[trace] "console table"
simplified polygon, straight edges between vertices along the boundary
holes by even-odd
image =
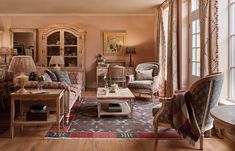
[[[11,137],[12,139],[14,136],[14,129],[15,125],[21,125],[21,126],[26,125],[30,125],[49,124],[56,123],[58,127],[57,128],[58,132],[58,136],[60,136],[60,124],[61,122],[63,128],[64,124],[64,90],[62,89],[43,89],[44,92],[40,93],[37,89],[31,89],[27,91],[31,92],[30,93],[24,94],[15,92],[11,93],[11,127],[10,131]],[[20,111],[21,113],[19,117],[15,117],[15,102],[19,100],[20,101],[26,101],[30,102],[39,103],[39,101],[43,101],[43,103],[48,101],[52,101],[55,104],[56,108],[56,114],[49,114],[47,120],[48,121],[28,121],[26,120],[26,116],[22,114],[22,110]]]

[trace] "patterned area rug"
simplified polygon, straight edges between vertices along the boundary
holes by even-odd
[[[62,137],[67,138],[154,138],[154,129],[152,125],[153,118],[152,115],[151,110],[154,105],[158,103],[158,101],[154,101],[154,103],[150,101],[140,100],[135,100],[134,105],[133,118],[131,119],[127,118],[127,116],[101,116],[101,118],[97,118],[97,103],[95,99],[83,99],[82,103],[77,103],[73,106],[70,120],[71,122],[62,129],[61,128]],[[171,129],[164,129],[160,128],[158,136],[160,138],[179,138],[177,132]],[[46,137],[52,138],[56,138],[56,126],[52,126],[48,133]]]

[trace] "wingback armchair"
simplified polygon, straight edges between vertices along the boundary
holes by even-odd
[[[187,92],[190,94],[190,98],[188,100],[189,104],[192,109],[189,116],[194,118],[196,127],[192,127],[192,130],[198,129],[198,138],[200,138],[200,149],[203,149],[203,142],[204,132],[210,130],[213,126],[213,120],[211,116],[210,115],[210,109],[218,105],[219,98],[223,83],[224,75],[221,73],[217,73],[215,74],[209,75],[195,82]],[[170,99],[160,100],[161,103],[160,103],[153,108],[153,114],[154,118],[153,123],[156,133],[156,137],[158,130],[158,126],[171,127],[175,128],[174,121],[179,122],[172,117],[176,116],[175,117],[179,115],[179,112],[175,112],[173,104],[178,100],[173,98],[172,98]],[[180,104],[180,109],[185,105]],[[185,118],[181,116],[181,119]],[[189,130],[184,128],[183,130]],[[186,104],[186,105],[188,109],[187,102]]]
[[[136,92],[140,94],[147,94],[151,95],[151,100],[153,100],[154,96],[158,91],[158,78],[159,68],[159,64],[155,62],[145,62],[147,63],[142,63],[137,65],[135,70],[135,74],[131,75],[128,76],[128,80],[127,82],[128,88],[130,88],[132,92]]]

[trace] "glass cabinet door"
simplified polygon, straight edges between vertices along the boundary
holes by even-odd
[[[77,61],[78,39],[76,36],[69,32],[65,31],[64,34],[64,57],[65,65],[63,66],[68,67],[76,67],[78,65]]]
[[[51,58],[51,56],[55,56],[59,55],[57,56],[61,55],[60,50],[60,43],[61,45],[60,38],[60,32],[58,31],[59,32],[55,32],[48,36],[47,39],[47,65],[49,65],[49,62]]]

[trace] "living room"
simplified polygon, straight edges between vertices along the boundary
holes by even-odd
[[[46,132],[50,132],[51,126],[26,126],[20,131],[16,125],[13,139],[11,139],[9,122],[8,127],[1,135],[0,147],[4,150],[16,150],[20,149],[31,150],[108,150],[187,150],[199,148],[199,141],[193,146],[183,139],[161,138],[154,138],[154,118],[151,114],[153,106],[159,102],[160,96],[168,97],[174,93],[166,89],[170,88],[172,91],[189,89],[194,82],[207,75],[207,65],[200,69],[199,62],[213,62],[211,66],[216,69],[208,73],[222,72],[224,76],[219,100],[222,105],[234,104],[234,68],[233,64],[234,52],[234,8],[235,4],[234,0],[220,1],[213,0],[210,5],[211,15],[214,10],[218,15],[217,22],[215,27],[219,29],[217,34],[211,33],[204,28],[205,35],[201,34],[198,27],[193,29],[194,23],[198,26],[200,17],[199,12],[203,3],[199,0],[177,0],[177,9],[171,9],[176,12],[170,15],[169,3],[174,3],[170,1],[156,0],[146,1],[142,0],[137,2],[133,0],[129,1],[100,1],[90,0],[85,2],[72,0],[67,2],[57,1],[47,1],[33,2],[26,0],[14,3],[2,0],[0,8],[0,41],[1,69],[8,67],[12,62],[12,56],[25,55],[31,55],[36,67],[52,69],[51,64],[51,59],[56,49],[64,56],[63,61],[59,63],[63,70],[70,72],[69,77],[77,76],[72,84],[81,84],[80,89],[62,84],[56,86],[64,89],[65,101],[64,115],[65,127],[73,131],[73,125],[68,128],[67,123],[75,123],[74,116],[74,107],[79,106],[76,102],[84,103],[90,100],[97,100],[101,103],[105,98],[98,96],[96,92],[100,82],[106,82],[103,75],[104,70],[110,82],[106,64],[119,64],[125,67],[125,76],[129,77],[141,63],[158,63],[160,70],[158,76],[164,79],[157,90],[139,96],[139,91],[131,91],[135,96],[134,102],[130,99],[125,100],[130,108],[137,103],[149,103],[150,124],[152,129],[151,137],[130,139],[110,138],[105,136],[101,139],[96,137],[73,139],[63,139],[67,136],[52,140]],[[235,142],[231,141],[234,137],[224,132],[224,139],[217,138],[219,127],[212,129],[213,136],[204,139],[204,150],[216,150],[213,144],[220,144],[218,150],[233,150]],[[199,38],[204,36],[204,42],[211,44],[208,48],[216,58],[206,56],[206,61],[197,56],[193,61],[192,55],[194,48],[199,50],[203,45]],[[11,100],[9,96],[7,101],[1,102],[1,112],[9,112],[7,121],[10,121]],[[111,46],[113,39],[117,40],[122,47],[116,53]],[[135,105],[132,113],[123,119],[128,120],[137,115]],[[7,87],[10,93],[16,91],[11,82]],[[107,63],[98,65],[98,55]],[[79,92],[74,98],[69,98],[73,91]],[[50,94],[43,93],[38,98],[46,98]],[[207,34],[211,36],[212,42],[206,42]],[[20,97],[12,95],[13,100],[17,101]],[[50,88],[50,84],[44,84],[45,89]],[[125,82],[126,87],[131,88],[129,82]],[[107,119],[101,113],[100,120]],[[171,59],[177,56],[178,61]],[[25,38],[29,34],[32,38]],[[73,52],[75,46],[78,51]],[[128,93],[125,90],[123,97]],[[178,50],[176,56],[174,49]],[[210,27],[206,22],[205,27]],[[67,37],[70,41],[66,44]],[[102,76],[97,76],[100,71]],[[99,118],[96,114],[95,121]],[[177,82],[174,78],[177,74]],[[90,111],[86,105],[86,111]],[[174,19],[178,20],[175,25]],[[26,45],[25,39],[29,41]],[[74,36],[77,42],[73,41]],[[107,84],[111,86],[116,87],[112,84]],[[72,33],[72,37],[67,33]],[[1,94],[6,92],[1,90]],[[173,52],[169,51],[171,47]]]

